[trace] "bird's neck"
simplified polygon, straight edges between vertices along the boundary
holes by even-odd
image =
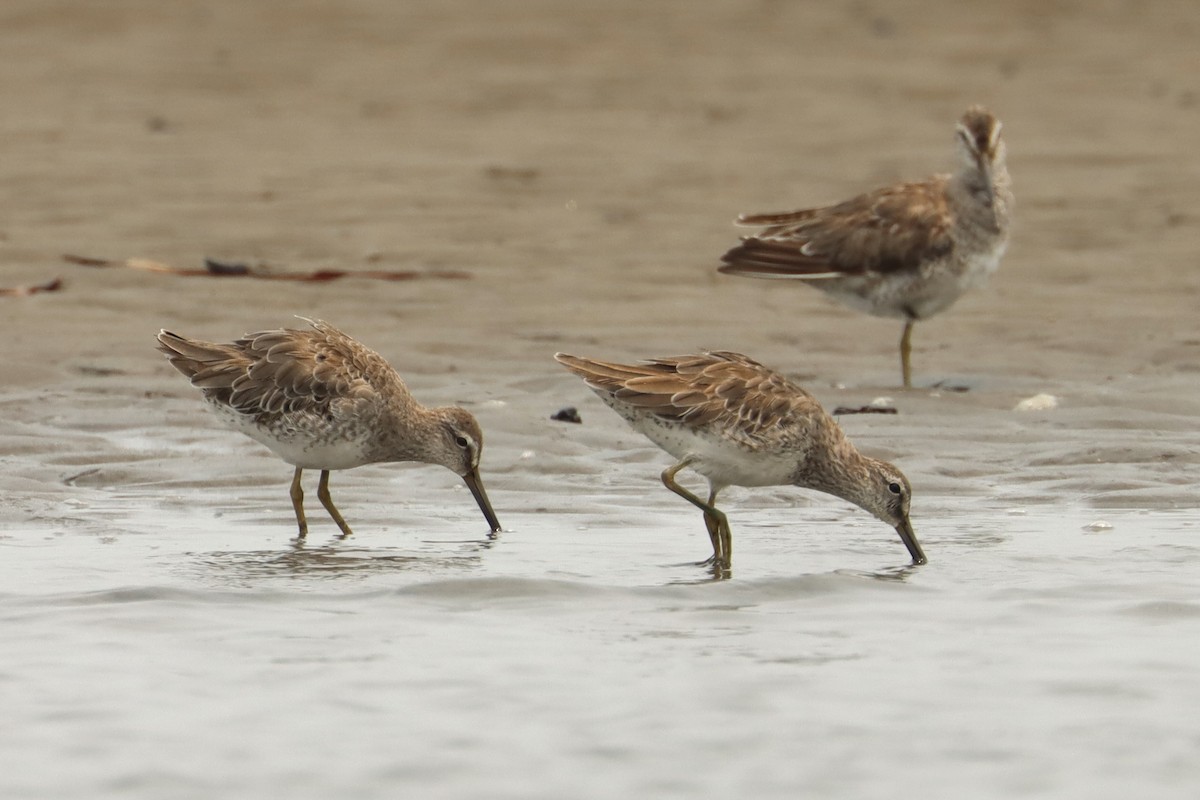
[[[947,197],[961,225],[985,229],[990,234],[1007,234],[1013,201],[1011,190],[1011,179],[1002,156],[994,162],[990,170],[982,169],[975,165],[964,165],[952,176],[947,185]]]
[[[413,404],[403,409],[390,409],[388,418],[380,422],[379,429],[384,432],[373,442],[372,460],[377,462],[433,461],[434,443],[441,441],[440,420],[432,411]]]
[[[823,460],[820,465],[812,465],[805,472],[805,480],[797,484],[836,496],[875,514],[859,487],[869,485],[868,478],[873,460],[862,455],[838,427],[835,440],[830,447],[830,452],[827,460]]]

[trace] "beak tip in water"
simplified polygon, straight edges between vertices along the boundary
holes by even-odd
[[[490,533],[495,534],[501,532],[501,525],[491,505],[477,471],[462,476],[464,481],[471,492],[490,527]]]
[[[906,517],[900,524],[896,526],[896,531],[909,552],[914,565],[923,565],[928,563],[927,559],[911,525]]]

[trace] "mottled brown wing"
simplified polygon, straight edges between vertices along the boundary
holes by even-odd
[[[721,272],[756,277],[816,279],[889,272],[914,268],[926,259],[948,255],[953,248],[944,177],[939,176],[924,182],[904,184],[871,192],[833,206],[776,214],[742,215],[737,224],[765,228],[756,235],[743,238],[743,243],[724,254]]]
[[[683,422],[692,426],[736,427],[742,434],[753,436],[789,421],[795,413],[808,414],[817,403],[808,393],[776,372],[741,354],[725,351],[716,351],[693,355],[658,358],[633,366],[557,354],[556,359],[584,380],[595,391],[608,394],[621,403],[647,411],[665,419]]]
[[[164,332],[159,335],[160,346],[175,366],[211,397],[245,414],[283,413],[304,409],[320,412],[335,401],[366,399],[397,384],[403,385],[399,377],[383,358],[327,323],[313,320],[311,330],[280,329],[249,334],[229,345],[225,345],[189,340]]]

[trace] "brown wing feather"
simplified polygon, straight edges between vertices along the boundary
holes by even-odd
[[[320,412],[333,402],[368,398],[378,392],[396,392],[391,387],[400,386],[402,396],[407,394],[399,377],[381,356],[325,322],[312,320],[310,330],[281,329],[248,334],[230,344],[218,344],[188,339],[166,331],[159,333],[159,349],[166,354],[173,365],[211,398],[246,414],[291,412],[303,408]]]
[[[250,363],[236,346],[191,340],[162,329],[157,337],[159,343],[157,349],[166,355],[173,366],[199,388],[218,388],[226,386],[244,372]]]
[[[609,395],[621,403],[643,409],[665,419],[683,422],[696,427],[711,424],[738,428],[740,433],[752,436],[789,421],[798,413],[808,415],[817,403],[807,392],[778,373],[741,354],[725,351],[714,351],[696,355],[656,358],[637,365],[617,364],[558,353],[555,358],[599,393]]]
[[[945,189],[946,177],[938,176],[927,181],[890,187],[865,194],[836,205],[787,213],[746,215],[738,219],[739,225],[766,226],[758,234],[743,238],[743,243],[724,254],[721,272],[753,276],[815,278],[890,272],[917,267],[923,260],[948,254],[953,248]]]

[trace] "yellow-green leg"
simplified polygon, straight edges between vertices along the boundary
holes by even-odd
[[[333,503],[328,486],[330,471],[322,469],[318,486],[318,497],[325,508],[332,518],[342,531],[344,536],[353,535],[351,530]]]
[[[291,484],[290,495],[297,520],[299,531],[299,538],[304,539],[307,533],[307,524],[303,506],[304,493],[301,484],[302,468],[296,467],[293,480]]]
[[[691,459],[685,459],[663,471],[661,478],[664,484],[670,490],[702,510],[713,549],[713,556],[706,562],[727,569],[731,566],[731,534],[725,514],[717,509],[714,505],[718,489],[714,488],[710,491],[709,502],[705,502],[678,484],[675,480],[676,474],[691,463]]]
[[[730,527],[727,518],[723,512],[716,511],[715,502],[719,489],[711,488],[708,503],[713,513],[713,521],[717,523],[717,535],[720,540],[725,566],[731,568],[732,556],[732,539]],[[710,519],[706,514],[706,520]],[[712,534],[710,530],[710,539]]]
[[[911,388],[911,336],[915,321],[910,319],[906,321],[900,343],[900,348],[903,388]]]
[[[703,516],[713,550],[713,556],[706,560],[705,564],[711,564],[716,562],[720,554],[724,554],[721,540],[719,520],[715,518],[706,510],[703,511]]]

